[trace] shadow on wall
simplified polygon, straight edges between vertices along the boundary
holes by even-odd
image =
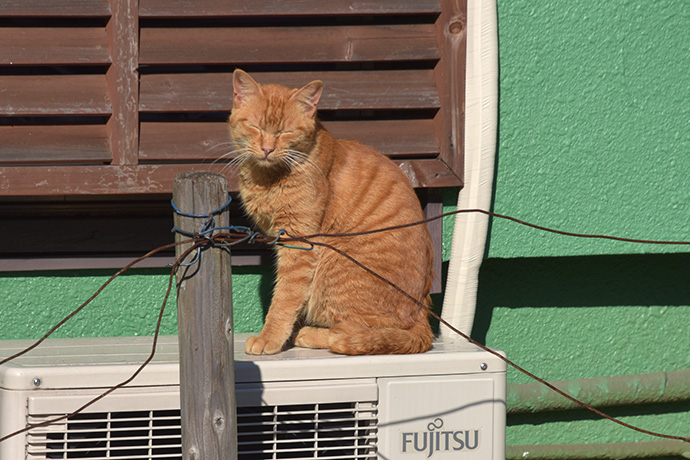
[[[690,306],[690,284],[689,280],[690,254],[649,254],[645,255],[613,255],[540,258],[486,259],[480,270],[477,312],[472,337],[484,344],[495,307],[567,307],[655,305],[674,306]]]
[[[549,411],[534,413],[528,413],[510,414],[507,419],[507,426],[532,425],[547,425],[552,423],[561,422],[569,423],[582,420],[597,421],[601,420],[601,416],[585,410],[577,409],[578,410],[556,411]],[[653,416],[661,414],[684,414],[690,412],[690,402],[683,402],[675,401],[668,403],[630,405],[601,408],[607,414],[615,418],[629,417],[634,416]]]

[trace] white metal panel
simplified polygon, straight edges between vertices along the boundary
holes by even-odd
[[[167,387],[150,387],[145,389],[133,388],[125,388],[114,392],[87,408],[84,412],[104,412],[116,410],[121,411],[134,411],[143,409],[154,410],[179,409],[179,386],[169,386]],[[70,414],[99,395],[99,391],[89,390],[63,390],[59,391],[35,391],[29,394],[27,404],[29,414]]]
[[[504,410],[504,402],[497,395],[495,389],[496,375],[475,375],[392,378],[380,379],[379,424],[381,428],[379,439],[379,456],[383,459],[405,458],[411,460],[432,458],[495,459],[502,459],[504,439],[503,427],[497,426],[494,417],[494,406],[498,405]]]
[[[369,378],[408,375],[474,374],[484,362],[495,372],[505,371],[505,363],[498,358],[465,342],[453,343],[438,340],[430,352],[417,355],[348,356],[335,355],[325,350],[293,348],[277,355],[265,356],[249,356],[242,352],[248,334],[235,334],[235,355],[236,377],[238,382],[316,380],[352,378]],[[29,353],[0,367],[0,387],[15,390],[34,389],[33,378],[41,378],[41,388],[96,388],[114,386],[133,374],[151,352],[151,337],[128,338],[50,339]],[[128,386],[154,386],[179,384],[179,371],[177,357],[177,336],[161,336],[154,361]],[[31,344],[31,341],[0,341],[0,356],[8,356]],[[64,367],[70,367],[70,373],[62,372]]]
[[[0,388],[0,437],[3,437],[24,427],[25,426],[27,407],[26,392],[10,392]],[[0,443],[0,459],[23,459],[25,449],[24,442],[24,436],[18,436],[17,438]]]
[[[292,382],[288,384],[284,383],[268,383],[236,384],[236,406],[283,405],[329,403],[356,401],[378,401],[378,387],[375,380],[353,379],[351,380]],[[179,409],[179,386],[139,388],[121,388],[87,408],[84,412],[123,411],[134,411],[142,409],[153,410]],[[32,414],[69,414],[98,396],[99,392],[94,389],[84,390],[67,389],[55,391],[34,391],[26,394],[28,412]],[[3,403],[14,399],[4,398]]]
[[[12,390],[35,390],[34,379],[38,377],[41,381],[40,389],[97,388],[114,386],[131,376],[148,357],[152,348],[152,337],[119,337],[108,338],[49,339],[30,352],[0,367],[0,387]],[[173,336],[160,337],[155,358],[148,370],[139,375],[129,386],[159,386],[179,383],[179,371],[177,338]],[[0,341],[0,357],[10,356],[34,343],[29,340],[18,340],[14,341]]]
[[[280,405],[331,402],[368,401],[378,401],[378,387],[375,379],[348,379],[346,380],[306,381],[286,382],[244,383],[236,383],[237,406]]]

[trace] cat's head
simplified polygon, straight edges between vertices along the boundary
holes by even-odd
[[[233,88],[234,92],[233,107],[229,122],[231,136],[242,157],[241,164],[249,164],[269,168],[282,165],[288,165],[291,159],[306,154],[314,140],[316,125],[316,116],[317,104],[321,95],[323,86],[322,81],[314,81],[299,89],[292,89],[275,84],[260,85],[247,73],[238,69],[233,74]]]

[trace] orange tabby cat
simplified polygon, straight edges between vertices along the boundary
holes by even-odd
[[[353,233],[419,221],[424,218],[419,202],[407,178],[393,162],[378,152],[354,141],[336,140],[315,118],[323,86],[321,81],[311,82],[299,90],[271,84],[259,85],[245,72],[236,69],[233,76],[234,94],[233,109],[229,121],[231,135],[239,153],[234,162],[239,163],[240,193],[246,210],[263,233],[276,236],[282,228],[294,236],[322,233]],[[277,279],[272,301],[262,332],[246,341],[246,352],[252,354],[273,354],[281,351],[292,336],[296,346],[327,349],[342,354],[420,353],[431,348],[433,336],[425,311],[395,290],[332,250],[318,246],[309,251],[277,247]],[[333,245],[391,281],[428,306],[432,274],[432,244],[425,224],[399,230],[344,238],[322,237],[318,240]]]

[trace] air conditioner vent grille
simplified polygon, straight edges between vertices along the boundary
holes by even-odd
[[[333,460],[376,459],[377,409],[375,402],[331,403],[249,407],[239,407],[237,417],[239,460],[327,458]],[[180,410],[149,411],[103,412],[79,414],[56,424],[31,430],[27,439],[27,459],[81,459],[94,460],[124,458],[129,460],[142,459],[181,459]],[[27,422],[34,424],[63,414],[32,415]]]
[[[104,412],[79,414],[55,424],[31,430],[27,439],[27,459],[85,459],[92,460],[117,458],[138,459],[181,459],[181,431],[179,410],[160,411]],[[45,420],[54,418],[63,414],[29,416],[29,423],[39,423]]]

